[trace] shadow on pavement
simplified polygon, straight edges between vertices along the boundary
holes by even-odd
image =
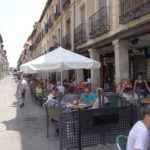
[[[51,138],[46,138],[46,127],[45,114],[44,109],[36,105],[32,102],[31,98],[28,98],[26,101],[25,105],[26,106],[21,109],[19,108],[18,103],[17,101],[12,103],[12,105],[8,107],[16,107],[16,116],[14,119],[2,122],[6,127],[8,131],[14,131],[19,132],[21,139],[20,138],[21,142],[22,149],[19,150],[59,150],[59,144],[58,139],[53,135],[49,137]],[[15,94],[13,93],[12,93],[13,95]]]

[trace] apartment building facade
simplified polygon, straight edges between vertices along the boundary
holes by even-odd
[[[42,54],[52,50],[59,45],[65,48],[69,49],[86,56],[94,59],[101,62],[101,69],[94,69],[90,71],[78,71],[78,80],[83,80],[87,78],[91,77],[93,85],[94,86],[112,87],[115,84],[119,83],[123,79],[135,79],[138,72],[143,72],[145,78],[150,79],[150,43],[149,45],[150,35],[149,36],[150,28],[149,29],[150,22],[150,0],[48,0],[43,12],[30,37],[31,37],[32,44],[31,48],[32,58],[37,57]]]
[[[9,63],[8,65],[7,53],[5,49],[4,51],[3,39],[0,33],[0,79],[7,75],[8,71]]]

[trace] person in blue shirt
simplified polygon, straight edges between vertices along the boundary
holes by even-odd
[[[86,88],[85,87],[84,92],[85,93],[81,94],[80,100],[82,103],[89,104],[93,105],[93,104],[96,100],[96,93],[94,92],[92,92],[88,89],[90,88]]]

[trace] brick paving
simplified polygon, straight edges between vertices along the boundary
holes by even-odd
[[[13,80],[11,76],[8,77],[2,80],[0,80],[0,111],[1,109],[0,118],[0,145],[1,149],[6,150],[55,150],[59,150],[59,142],[57,137],[55,136],[53,128],[50,129],[50,137],[46,138],[46,134],[45,114],[44,109],[40,107],[33,103],[30,97],[26,100],[25,107],[21,109],[18,106],[18,99],[17,101],[15,96],[16,88],[16,84],[14,80]],[[88,148],[85,149],[88,150],[116,150],[116,149],[115,145],[111,145],[103,146],[99,145],[99,146]]]

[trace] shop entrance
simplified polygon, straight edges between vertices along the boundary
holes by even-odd
[[[102,87],[106,90],[112,90],[114,86],[114,82],[115,76],[114,78],[115,73],[114,58],[114,54],[113,52],[108,54],[102,55],[100,55],[101,66],[100,71],[101,87]]]
[[[150,42],[149,44],[150,39],[150,35],[146,34],[135,38],[130,38],[129,41],[129,48],[130,64],[130,78],[131,80],[135,80],[137,76],[138,73],[142,73],[144,77],[144,79],[149,80],[150,80]]]

